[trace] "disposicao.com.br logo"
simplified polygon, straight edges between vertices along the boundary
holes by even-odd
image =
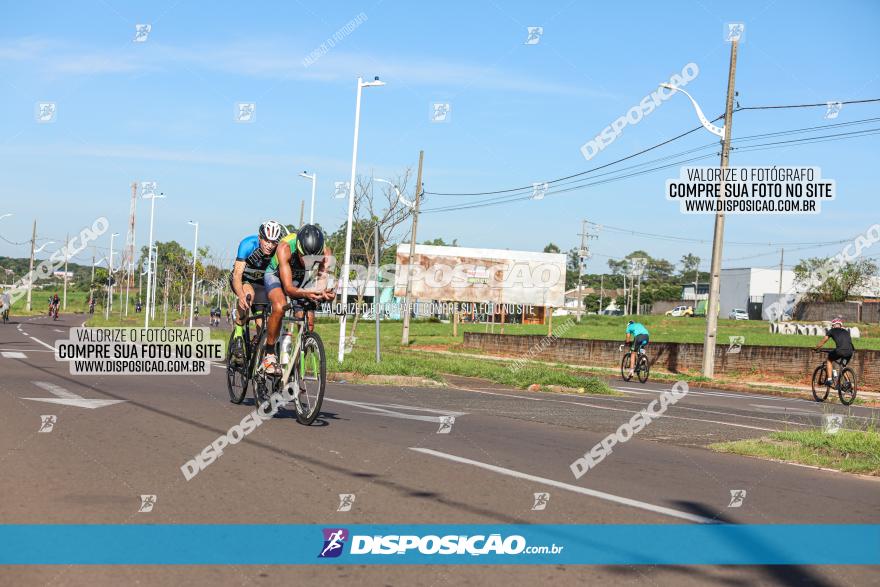
[[[529,546],[523,536],[514,534],[504,537],[500,534],[454,535],[350,535],[345,528],[323,529],[323,547],[318,558],[338,557],[343,551],[345,543],[350,538],[349,555],[403,555],[410,554],[433,555],[465,555],[478,556],[485,555],[560,554],[565,546],[555,545]]]

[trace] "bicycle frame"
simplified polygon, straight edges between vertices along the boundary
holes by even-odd
[[[308,310],[303,310],[303,317],[299,319],[291,315],[295,310],[290,308],[283,318],[282,326],[282,330],[293,336],[294,327],[297,331],[296,342],[290,353],[289,362],[282,368],[281,379],[281,387],[284,388],[288,383],[295,364],[301,360],[302,356],[302,348],[303,334],[306,330],[307,326],[308,314]],[[302,376],[302,368],[299,375]]]

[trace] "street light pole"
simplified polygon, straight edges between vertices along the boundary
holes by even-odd
[[[345,251],[342,272],[342,312],[340,316],[340,328],[338,350],[338,362],[342,362],[344,358],[345,335],[346,331],[350,256],[351,248],[353,213],[357,158],[362,88],[386,85],[376,76],[374,81],[364,83],[360,76],[357,81],[356,111],[355,118],[352,163],[350,181]]]
[[[316,189],[316,172],[310,175],[305,171],[304,171],[298,175],[311,180],[312,185],[311,202],[309,222],[310,224],[314,224],[315,203]]]
[[[105,305],[105,319],[109,320],[112,302],[112,292],[113,250],[113,242],[118,233],[111,234],[110,249],[108,264],[108,289],[107,302]]]
[[[191,291],[190,316],[189,319],[189,327],[192,328],[193,324],[194,302],[195,284],[196,272],[197,250],[199,222],[189,221],[189,224],[195,227],[195,235],[193,251],[193,269]]]
[[[31,244],[31,249],[29,267],[29,271],[27,279],[28,283],[26,308],[29,313],[32,308],[32,295],[33,273],[35,249],[36,229],[36,220],[34,220],[33,225]]]
[[[715,354],[717,339],[717,324],[720,293],[720,276],[725,216],[723,210],[717,210],[715,218],[710,274],[709,292],[707,306],[707,316],[702,365],[702,376],[712,378],[714,374]],[[722,170],[728,168],[735,87],[735,78],[738,47],[738,39],[731,39],[731,46],[725,114],[725,123],[723,128],[717,127],[706,119],[693,97],[684,90],[668,84],[660,84],[665,88],[685,94],[690,100],[702,124],[706,129],[722,138],[722,146],[720,166]],[[725,188],[723,170],[719,189],[723,195]]]
[[[154,193],[142,197],[151,199],[150,219],[150,225],[148,245],[148,271],[147,275],[148,279],[146,291],[146,296],[145,320],[144,327],[148,329],[151,309],[150,305],[152,290],[152,285],[154,280],[152,263],[153,245],[154,212],[155,208],[155,199],[165,197],[162,192],[158,196]]]

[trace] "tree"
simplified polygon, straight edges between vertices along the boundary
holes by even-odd
[[[351,263],[372,267],[377,260],[375,256],[375,230],[378,226],[378,237],[379,259],[382,259],[389,243],[399,239],[401,227],[408,225],[414,211],[402,202],[393,186],[383,182],[377,182],[371,177],[358,177],[356,181],[354,199],[351,250]],[[342,242],[338,249],[331,247],[337,259],[337,267],[344,262],[345,224],[329,240]],[[411,168],[407,168],[392,183],[404,194],[412,174]],[[365,293],[366,279],[361,279],[358,285],[357,296],[358,307],[362,304]],[[355,332],[361,314],[356,313],[351,325],[351,332]],[[453,241],[452,246],[457,246],[457,241]]]
[[[688,275],[697,271],[701,260],[698,256],[689,253],[681,257],[680,263],[682,267],[682,276],[686,278]]]
[[[459,246],[457,242],[457,239],[453,239],[451,244],[445,242],[443,238],[436,238],[432,240],[427,240],[421,243],[425,245],[438,246],[450,246],[455,247]]]
[[[561,253],[561,250],[558,246],[551,242],[546,246],[544,247],[543,252],[546,253]]]
[[[847,262],[834,271],[829,270],[832,265],[830,259],[824,258],[809,258],[800,261],[794,269],[796,283],[806,289],[806,301],[837,302],[844,302],[851,296],[854,290],[867,286],[878,273],[878,266],[874,261],[864,258]]]

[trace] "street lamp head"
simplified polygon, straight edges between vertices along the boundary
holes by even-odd
[[[189,220],[188,223],[189,224],[193,226],[198,226],[199,223],[197,221]]]
[[[379,76],[375,76],[373,81],[367,82],[361,82],[361,87],[374,87],[383,86],[387,83],[380,81]]]
[[[314,176],[313,175],[309,175],[307,171],[302,171],[299,175],[299,176],[310,180],[313,179]]]

